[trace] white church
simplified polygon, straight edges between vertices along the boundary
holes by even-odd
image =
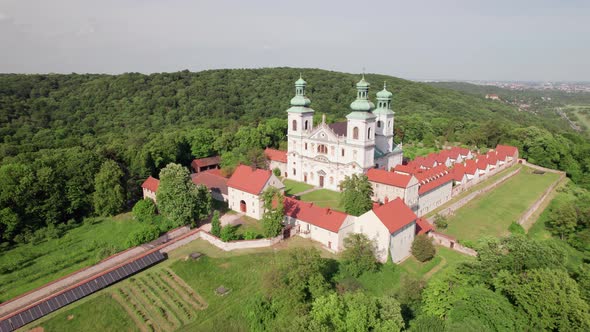
[[[346,117],[348,121],[330,124],[325,124],[325,116],[320,124],[314,127],[313,122],[314,110],[310,107],[311,101],[305,94],[306,82],[300,77],[295,84],[296,95],[291,100],[291,106],[288,110],[288,147],[285,174],[290,179],[338,191],[340,182],[347,176],[367,172],[370,168],[390,169],[402,163],[402,146],[394,144],[394,113],[391,108],[392,94],[384,88],[377,93],[377,108],[369,99],[368,94],[370,84],[363,77],[357,84],[357,98],[350,105],[352,111]]]

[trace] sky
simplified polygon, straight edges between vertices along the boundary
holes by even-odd
[[[590,81],[590,0],[467,0],[397,1],[247,0],[182,1],[178,0],[0,0],[0,73],[78,73],[169,72],[187,69],[193,71],[223,68],[298,67],[323,69],[355,73],[361,72],[386,74],[408,79],[467,80]]]

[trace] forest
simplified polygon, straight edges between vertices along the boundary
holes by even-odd
[[[76,74],[60,75],[56,74],[38,75],[0,74],[0,230],[3,249],[15,243],[29,242],[38,230],[53,231],[89,216],[114,214],[128,209],[141,197],[140,184],[149,175],[158,177],[161,169],[172,162],[188,166],[193,158],[218,154],[222,156],[222,166],[227,173],[239,163],[264,165],[263,147],[284,147],[286,128],[286,110],[294,93],[294,82],[301,72],[308,84],[307,93],[316,112],[316,122],[325,114],[329,122],[343,120],[355,95],[355,83],[360,79],[359,75],[313,69],[274,68],[260,69],[212,70],[194,73],[187,71],[146,75],[137,73],[114,75]],[[408,146],[420,146],[440,149],[445,144],[458,144],[484,150],[500,143],[515,145],[530,162],[566,171],[571,179],[581,187],[590,188],[590,145],[586,138],[568,129],[565,123],[519,111],[512,106],[486,100],[478,96],[377,74],[365,74],[366,80],[373,84],[370,92],[372,99],[385,81],[393,95],[393,108],[396,113],[396,140]]]

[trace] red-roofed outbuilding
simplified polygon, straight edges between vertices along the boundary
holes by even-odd
[[[245,214],[256,219],[261,219],[264,211],[262,199],[261,195],[264,190],[270,186],[283,190],[284,186],[280,180],[269,170],[257,169],[243,165],[239,165],[227,182],[228,192],[228,204],[231,209]]]
[[[159,185],[159,180],[151,176],[150,176],[141,184],[144,199],[148,198],[154,200],[152,201],[156,202],[156,195]]]

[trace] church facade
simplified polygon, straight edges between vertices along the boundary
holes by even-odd
[[[385,88],[377,93],[377,108],[369,99],[368,94],[370,85],[363,77],[357,84],[357,99],[350,104],[351,110],[345,122],[326,124],[324,116],[320,125],[314,126],[313,121],[314,111],[310,106],[311,102],[305,94],[306,82],[301,78],[295,82],[296,94],[291,100],[291,106],[288,110],[288,146],[286,172],[288,178],[313,185],[339,191],[339,184],[347,176],[364,173],[373,168],[390,169],[402,163],[402,146],[394,144],[394,113],[391,108],[392,93]]]

